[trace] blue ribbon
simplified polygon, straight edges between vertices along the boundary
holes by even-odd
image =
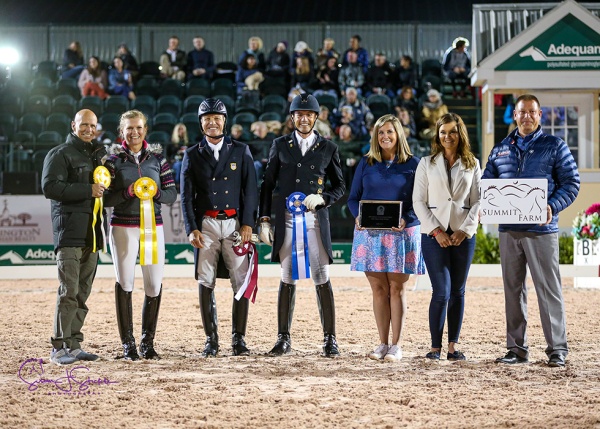
[[[286,208],[292,215],[292,223],[293,227],[292,234],[292,278],[295,280],[310,278],[310,267],[305,213],[307,210],[303,203],[306,196],[300,192],[295,192],[286,198]]]

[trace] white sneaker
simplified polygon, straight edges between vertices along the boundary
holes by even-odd
[[[392,345],[388,350],[386,356],[385,354],[384,360],[389,361],[394,361],[401,360],[403,355],[402,354],[402,350],[399,346],[395,345]]]
[[[369,358],[375,360],[380,360],[385,356],[388,351],[388,345],[386,344],[380,344],[375,350],[368,355]]]

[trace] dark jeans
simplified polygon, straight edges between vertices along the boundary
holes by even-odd
[[[453,246],[442,248],[434,238],[422,233],[422,250],[429,277],[430,277],[433,291],[429,309],[429,321],[432,344],[431,348],[441,348],[444,325],[447,311],[448,325],[448,342],[458,342],[463,319],[465,286],[475,247],[475,235],[470,239],[465,238],[459,246]]]

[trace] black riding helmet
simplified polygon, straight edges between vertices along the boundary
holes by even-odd
[[[296,95],[296,97],[291,102],[289,111],[291,115],[294,111],[312,111],[319,114],[320,110],[319,104],[317,100],[313,95],[307,93]]]
[[[225,117],[224,130],[225,130],[227,118],[227,111],[226,107],[222,101],[218,99],[214,98],[208,98],[200,103],[198,111],[198,117],[200,128],[200,130],[204,133],[202,126],[201,119],[203,115],[210,114],[220,114]],[[215,136],[215,138],[220,138],[224,136],[224,134],[219,136]]]
[[[310,111],[314,112],[318,115],[320,111],[320,107],[318,102],[316,98],[310,94],[304,93],[298,95],[292,100],[289,111],[292,116],[295,111]],[[316,120],[313,124],[309,133],[311,132],[316,124]],[[295,128],[297,129],[296,122],[291,118]]]

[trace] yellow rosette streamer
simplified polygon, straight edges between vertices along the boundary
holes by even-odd
[[[101,229],[103,240],[103,247],[102,252],[107,253],[107,243],[105,231],[103,224],[104,221],[103,216],[103,197],[96,197],[94,204],[92,225],[93,239],[93,252],[97,252],[97,245],[96,232],[95,228],[99,214]],[[103,166],[97,166],[93,173],[93,179],[94,183],[102,183],[107,189],[110,185],[111,179],[109,170]]]
[[[143,177],[134,182],[134,193],[140,200],[140,265],[150,265],[158,263],[158,247],[153,198],[156,194],[158,190],[157,183],[152,179],[147,177]]]

